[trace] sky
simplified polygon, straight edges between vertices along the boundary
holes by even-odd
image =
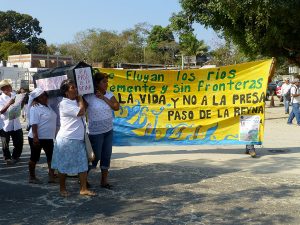
[[[87,0],[83,1],[77,0],[0,0],[0,11],[13,10],[24,14],[28,14],[40,21],[40,26],[44,29],[40,37],[44,38],[48,44],[61,44],[73,41],[76,33],[90,29],[102,29],[110,31],[115,31],[119,33],[127,29],[133,28],[136,24],[145,22],[151,25],[160,25],[164,27],[169,24],[169,19],[173,13],[179,12],[181,8],[178,0],[106,0]],[[216,33],[211,29],[206,29],[202,26],[196,24],[195,29],[195,33],[198,39],[203,40],[212,48],[219,42]]]

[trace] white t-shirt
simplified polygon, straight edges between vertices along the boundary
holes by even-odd
[[[67,98],[63,98],[61,102],[59,103],[60,123],[60,128],[57,137],[61,137],[70,139],[83,140],[84,140],[84,130],[83,117],[79,117],[77,116],[80,110],[80,109],[76,100],[71,100]]]
[[[1,118],[3,129],[3,130],[7,132],[11,131],[15,131],[21,129],[22,127],[19,118],[14,119],[10,120],[9,121],[8,112],[7,110],[4,114],[1,114]],[[3,93],[2,93],[0,97],[0,109],[3,109],[8,103],[13,97],[14,99],[15,94],[13,92],[11,96],[11,97]]]
[[[300,92],[299,91],[299,87],[295,86],[297,85],[292,85],[291,90],[291,94],[292,102],[293,103],[300,103],[300,96],[294,97],[292,95],[295,94],[299,94]]]
[[[30,125],[36,124],[38,127],[38,138],[41,139],[54,139],[55,137],[57,116],[55,112],[49,107],[39,104],[39,105],[32,107],[30,107]],[[31,138],[33,138],[32,128],[31,128],[28,135]]]
[[[286,95],[289,90],[290,90],[291,86],[290,82],[289,84],[283,83],[281,89],[281,94],[282,96]]]
[[[100,134],[105,133],[113,129],[113,111],[109,105],[103,100],[98,98],[95,94],[91,94],[89,95],[85,95],[84,97],[88,104],[87,113],[88,111],[88,129],[90,134]],[[114,95],[110,92],[106,91],[105,97],[109,99],[111,99]]]

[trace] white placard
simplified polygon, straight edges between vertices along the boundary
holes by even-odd
[[[20,117],[21,113],[21,106],[23,99],[25,96],[25,94],[17,94],[15,97],[15,103],[9,107],[7,111],[8,113],[8,119],[11,120],[15,119],[19,117]]]
[[[248,116],[240,116],[240,131],[239,140],[242,141],[246,141],[255,142],[259,141],[259,132],[260,120],[260,116],[256,115],[250,116],[250,115]]]
[[[78,94],[82,96],[83,95],[87,94],[94,93],[94,89],[92,76],[91,69],[90,67],[86,67],[82,68],[79,68],[75,69],[76,82],[77,84]]]
[[[57,90],[60,89],[60,84],[61,86],[62,81],[66,80],[68,78],[67,75],[61,75],[63,76],[59,76],[53,77],[40,79],[36,80],[36,83],[37,87],[38,87],[45,91]]]

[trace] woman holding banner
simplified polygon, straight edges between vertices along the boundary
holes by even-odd
[[[112,186],[108,182],[108,170],[109,170],[112,151],[113,129],[113,111],[119,110],[119,104],[118,102],[112,93],[107,91],[108,83],[108,77],[106,73],[97,72],[94,76],[94,80],[95,94],[86,95],[84,97],[88,104],[88,122],[89,136],[96,158],[92,164],[92,168],[95,168],[100,160],[101,178],[100,184],[102,188],[112,189]]]
[[[87,179],[88,161],[85,148],[84,135],[85,130],[84,128],[83,117],[85,114],[85,105],[82,98],[78,94],[75,84],[72,80],[68,79],[61,83],[60,89],[64,97],[59,104],[60,122],[61,126],[56,138],[56,142],[54,148],[52,164],[52,168],[58,170],[60,182],[60,195],[64,197],[70,196],[66,189],[66,174],[79,174],[81,188],[80,189],[80,195],[94,196],[95,193],[87,189]]]

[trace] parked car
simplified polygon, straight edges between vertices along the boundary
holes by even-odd
[[[268,88],[266,89],[270,92],[270,96],[271,95],[275,94],[277,85],[276,82],[271,82],[268,84]]]
[[[269,100],[269,97],[273,95],[276,95],[279,99],[281,96],[281,87],[283,83],[283,81],[279,81],[273,82],[273,81],[269,83],[268,82],[268,86],[266,94],[266,100]]]

